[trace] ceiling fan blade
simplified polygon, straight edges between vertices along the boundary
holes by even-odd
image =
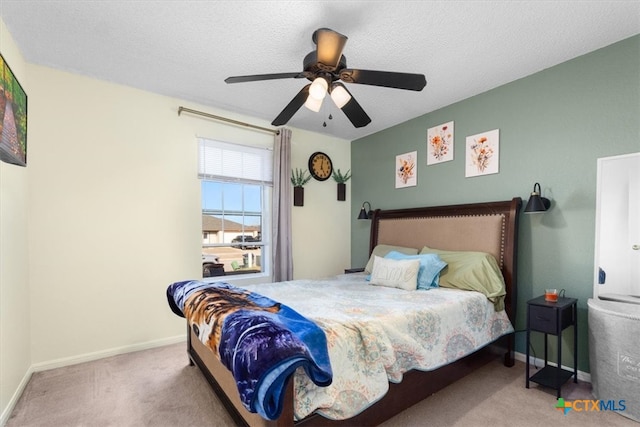
[[[304,73],[296,72],[294,73],[286,73],[264,74],[257,75],[235,76],[229,77],[225,79],[225,83],[239,83],[256,81],[269,80],[291,78],[303,78],[305,77]]]
[[[308,97],[309,93],[309,88],[312,84],[308,84],[301,89],[298,93],[290,102],[271,123],[274,126],[278,126],[286,124],[291,118],[302,106],[306,101]]]
[[[325,71],[333,71],[337,69],[343,50],[348,38],[341,34],[327,28],[322,28],[315,31],[313,35],[313,40],[317,45],[317,64],[319,68]]]
[[[392,72],[369,70],[345,69],[340,72],[340,79],[346,82],[351,83],[370,85],[418,91],[421,91],[426,85],[426,79],[423,74],[419,74]]]
[[[351,97],[350,99],[341,109],[347,117],[356,128],[364,127],[371,122],[371,119],[366,113],[350,92],[343,86],[345,90]]]

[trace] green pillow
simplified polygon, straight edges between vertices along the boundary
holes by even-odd
[[[502,273],[495,258],[490,253],[467,251],[448,251],[424,247],[419,254],[436,254],[448,264],[440,273],[439,286],[481,292],[494,304],[496,311],[504,310],[504,297],[506,293],[506,287]]]
[[[405,247],[396,246],[380,244],[375,247],[365,268],[365,272],[369,274],[373,271],[374,258],[375,256],[384,257],[388,253],[392,251],[397,251],[409,255],[414,255],[418,254],[418,249]]]

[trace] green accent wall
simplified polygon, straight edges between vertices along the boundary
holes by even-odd
[[[566,296],[578,298],[578,369],[590,373],[588,355],[587,301],[592,296],[595,228],[596,162],[598,158],[640,151],[640,34],[633,37],[408,121],[396,126],[351,142],[352,173],[352,266],[364,266],[367,261],[370,221],[356,220],[362,202],[369,201],[374,209],[384,209],[504,200],[519,196],[525,205],[536,181],[540,183],[543,195],[552,201],[551,209],[544,214],[520,216],[518,256],[518,310],[515,327],[518,332],[526,328],[526,301],[543,293],[546,286],[566,290]],[[500,162],[498,174],[465,178],[465,137],[494,129],[500,129]],[[454,161],[427,166],[426,129],[454,120]],[[417,171],[417,186],[395,189],[395,156],[416,150],[418,154]],[[573,335],[568,328],[563,336],[563,363],[571,367],[573,358]],[[525,332],[516,334],[516,351],[525,353]],[[543,339],[536,337],[533,347],[537,357],[543,358]],[[438,85],[430,80],[424,96],[429,96],[429,85]],[[553,354],[554,340],[549,339]]]

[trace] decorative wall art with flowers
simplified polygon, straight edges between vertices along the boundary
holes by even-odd
[[[396,183],[395,187],[398,188],[413,186],[417,186],[417,170],[416,165],[417,151],[411,152],[396,156],[396,170],[395,168]]]
[[[427,165],[431,165],[453,160],[454,156],[454,121],[448,122],[428,129],[427,134]]]
[[[499,172],[499,129],[489,131],[466,137],[466,150],[465,177],[472,177],[482,175],[494,174]]]

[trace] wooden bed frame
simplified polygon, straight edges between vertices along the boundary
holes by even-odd
[[[426,246],[445,250],[480,251],[493,254],[500,265],[506,284],[505,311],[514,325],[516,317],[517,291],[516,283],[518,215],[522,200],[517,197],[508,201],[390,210],[375,210],[372,221],[369,253],[379,244],[414,247],[419,250]],[[513,333],[505,336],[480,350],[453,363],[432,371],[410,371],[404,374],[403,380],[400,384],[390,383],[390,390],[382,399],[355,417],[341,421],[330,420],[318,415],[313,415],[294,423],[293,398],[293,380],[288,382],[284,409],[280,418],[274,421],[268,421],[256,414],[248,412],[241,404],[233,377],[208,347],[201,343],[188,328],[188,351],[190,363],[199,367],[225,407],[238,425],[279,427],[332,425],[343,426],[372,426],[382,423],[496,358],[497,353],[503,357],[505,366],[511,367],[514,363],[514,344]]]

